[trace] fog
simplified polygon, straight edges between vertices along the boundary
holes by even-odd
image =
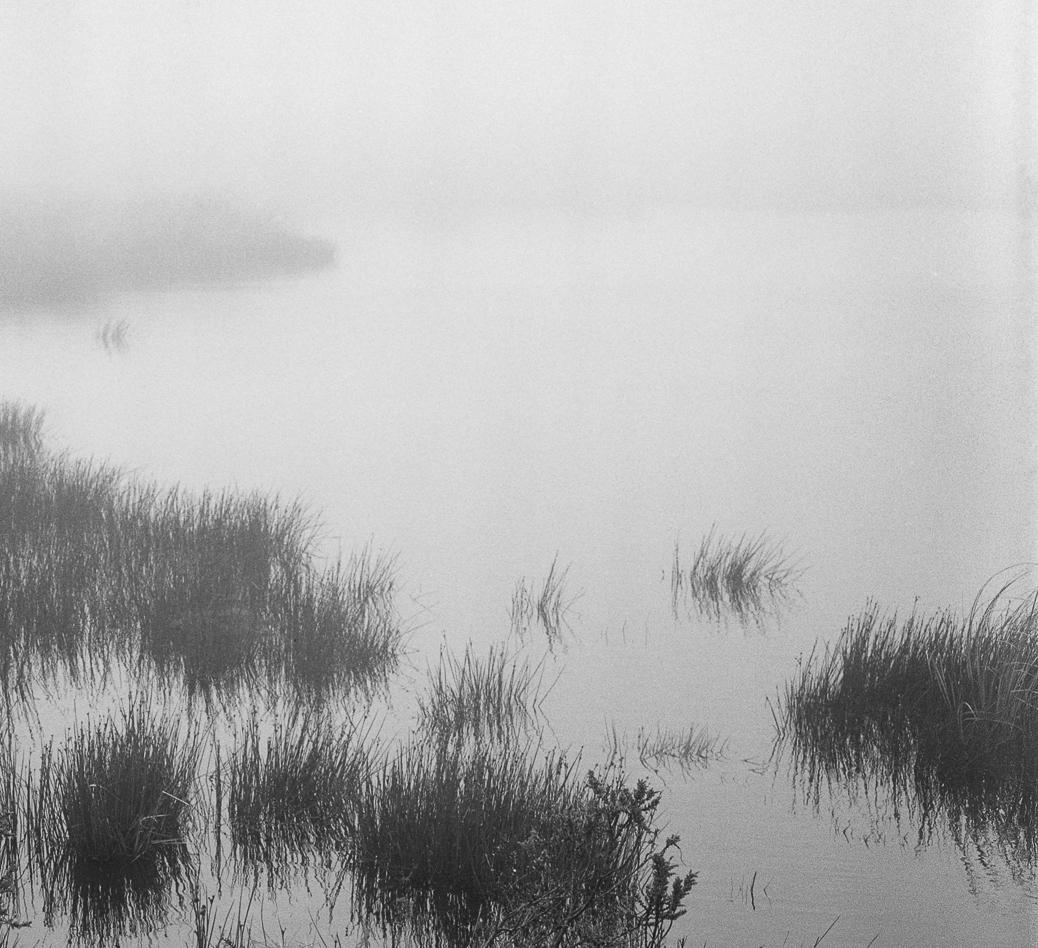
[[[960,206],[1004,210],[1029,205],[1027,180],[1033,180],[1034,76],[1031,0],[925,0],[880,4],[858,0],[709,0],[631,4],[628,0],[509,4],[376,0],[322,0],[308,3],[105,0],[5,1],[0,7],[0,186],[6,194],[123,196],[207,191],[307,214],[362,206],[487,207],[531,204],[620,209],[670,202],[773,208],[791,207]]]

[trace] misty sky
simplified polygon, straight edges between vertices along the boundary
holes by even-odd
[[[208,188],[304,205],[412,202],[609,204],[684,200],[756,205],[959,204],[1008,207],[1019,201],[1029,77],[1025,31],[1030,0],[680,0],[673,2],[422,0],[323,0],[303,2],[168,0],[4,0],[0,5],[0,190],[136,192]]]

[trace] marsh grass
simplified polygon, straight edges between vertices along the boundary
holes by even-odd
[[[22,837],[33,888],[42,894],[45,924],[52,925],[56,916],[64,913],[76,938],[99,942],[149,933],[164,922],[172,903],[172,892],[181,881],[190,859],[188,837],[194,825],[193,802],[201,739],[198,727],[138,695],[130,698],[120,714],[74,728],[57,748],[52,740],[43,746],[38,766],[26,772],[19,785]]]
[[[75,866],[113,876],[154,862],[185,842],[190,828],[191,805],[201,745],[198,729],[169,712],[155,711],[145,699],[132,699],[120,719],[107,719],[95,725],[80,726],[67,740],[55,762],[54,802],[67,853]]]
[[[16,455],[33,457],[41,450],[44,419],[43,412],[31,405],[17,401],[2,400],[0,404],[0,464]]]
[[[532,666],[527,659],[521,662],[502,648],[492,646],[484,658],[477,657],[469,645],[460,659],[447,650],[441,648],[439,665],[431,675],[429,691],[418,699],[418,716],[420,727],[442,740],[504,740],[513,739],[534,728],[541,717],[541,706],[548,692],[543,687],[543,662]]]
[[[943,826],[958,843],[986,852],[1001,851],[1012,867],[1030,863],[1038,853],[1038,595],[1015,596],[1019,577],[994,588],[984,587],[964,615],[948,610],[907,615],[884,614],[873,601],[848,622],[836,644],[821,653],[813,652],[786,686],[777,721],[781,747],[790,749],[795,768],[817,800],[822,787],[837,783],[885,786],[896,810],[914,817],[921,843]]]
[[[980,593],[964,617],[947,609],[926,615],[914,611],[905,619],[882,614],[874,602],[849,621],[833,648],[809,657],[785,690],[785,728],[801,739],[823,740],[828,733],[840,741],[848,734],[866,737],[908,733],[916,746],[940,770],[974,780],[1038,773],[1038,593],[1012,599],[1013,583],[1006,583],[992,595]]]
[[[547,575],[542,583],[532,582],[523,577],[518,580],[514,589],[510,609],[510,627],[512,634],[521,637],[528,633],[538,623],[546,634],[550,649],[562,642],[564,632],[569,629],[568,614],[577,597],[571,595],[567,588],[569,567],[559,568],[557,554],[552,562]]]
[[[226,790],[232,844],[245,863],[266,865],[272,873],[292,859],[306,859],[311,852],[322,854],[344,849],[356,823],[356,801],[370,773],[376,740],[367,721],[345,719],[324,706],[298,703],[266,729],[255,712],[237,735],[229,763]]]
[[[278,676],[292,676],[302,687],[325,688],[384,675],[397,659],[401,635],[393,603],[393,562],[366,549],[343,564],[323,567],[316,553],[317,521],[301,506],[263,495],[207,491],[196,495],[139,481],[110,466],[72,459],[33,448],[39,431],[33,411],[13,403],[0,403],[10,448],[0,459],[0,625],[0,669],[10,682],[14,673],[63,663],[72,671],[92,672],[91,658],[103,665],[113,655],[155,663],[165,674],[181,676],[190,689],[205,691]]]
[[[387,927],[428,925],[424,935],[445,934],[445,943],[517,945],[662,944],[696,878],[692,874],[679,878],[669,855],[678,842],[670,837],[661,848],[653,821],[659,797],[643,783],[628,789],[619,773],[589,774],[583,784],[576,779],[573,767],[557,756],[542,760],[517,746],[408,745],[373,780],[364,795],[355,838],[355,896],[360,912]]]
[[[12,734],[8,734],[7,744],[0,752],[0,927],[6,932],[10,927],[24,924],[23,914],[25,902],[21,852],[19,844],[20,826],[19,801],[22,782],[20,778]],[[3,935],[0,935],[0,946],[6,943]]]
[[[735,538],[719,534],[714,525],[703,538],[690,563],[683,557],[679,542],[675,542],[671,573],[672,606],[676,618],[682,601],[690,602],[700,611],[719,619],[726,610],[743,619],[759,616],[796,595],[802,570],[789,559],[780,545],[763,533],[755,537],[745,534]]]
[[[395,589],[394,559],[366,549],[325,571],[307,570],[284,573],[275,588],[270,609],[274,625],[290,632],[281,636],[278,657],[285,678],[314,691],[325,692],[338,687],[372,688],[381,684],[398,659],[402,635],[394,603]]]

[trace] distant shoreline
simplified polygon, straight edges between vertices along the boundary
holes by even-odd
[[[0,212],[0,308],[18,309],[94,302],[123,291],[164,290],[193,285],[209,286],[246,280],[276,279],[326,269],[335,263],[337,248],[330,240],[300,234],[284,223],[258,213],[216,200],[189,199],[138,206],[109,207],[87,204],[65,207],[27,203]]]

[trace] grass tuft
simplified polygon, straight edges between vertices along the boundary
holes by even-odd
[[[129,323],[125,320],[107,320],[97,332],[96,337],[98,342],[107,354],[124,352],[128,344]]]
[[[68,738],[55,763],[55,791],[56,815],[65,837],[66,851],[77,867],[92,867],[111,876],[157,859],[165,850],[185,843],[190,826],[191,800],[200,751],[199,731],[170,713],[156,714],[143,699],[133,700],[120,719],[108,719],[97,725],[80,727]]]
[[[441,648],[440,659],[427,694],[419,698],[418,713],[420,726],[444,740],[504,740],[517,737],[536,723],[546,693],[542,690],[543,663],[532,667],[526,662],[520,663],[503,649],[491,648],[485,658],[476,657],[469,645],[461,659]]]
[[[683,558],[679,544],[675,542],[671,574],[672,604],[676,618],[681,600],[690,601],[700,611],[719,618],[724,611],[730,611],[740,618],[748,618],[762,614],[778,603],[794,596],[802,570],[792,563],[778,544],[763,533],[754,538],[746,534],[736,538],[718,534],[715,526],[704,536],[689,565]]]
[[[710,761],[723,759],[727,748],[727,741],[711,733],[704,727],[691,726],[685,729],[673,729],[658,725],[654,731],[640,727],[636,736],[636,745],[639,761],[644,767],[656,771],[662,768],[677,767],[685,774],[699,767],[705,767]]]
[[[356,824],[356,800],[370,772],[370,736],[364,722],[342,721],[324,707],[295,702],[285,719],[265,728],[254,713],[237,736],[235,750],[230,759],[227,792],[232,843],[246,862],[262,863],[274,870],[293,856],[305,856],[309,851],[328,852],[344,847]]]
[[[201,746],[200,730],[173,712],[153,705],[149,698],[132,697],[120,715],[75,728],[57,748],[52,741],[43,746],[38,768],[24,779],[20,809],[30,874],[42,895],[45,920],[64,912],[76,938],[100,943],[149,933],[164,924],[171,907],[172,890],[183,878],[190,859],[188,837],[194,826],[192,801]]]
[[[16,456],[34,456],[42,449],[42,432],[44,420],[44,413],[33,406],[17,401],[1,400],[0,405],[0,464]]]
[[[848,622],[836,643],[821,653],[813,652],[786,686],[776,723],[783,746],[790,746],[796,766],[813,792],[834,781],[884,781],[896,808],[917,816],[921,842],[944,822],[956,841],[991,850],[993,839],[1015,866],[1038,857],[1038,650],[1038,592],[1016,597],[1016,579],[994,590],[982,589],[965,615],[948,610],[907,615],[883,614],[874,601]]]

